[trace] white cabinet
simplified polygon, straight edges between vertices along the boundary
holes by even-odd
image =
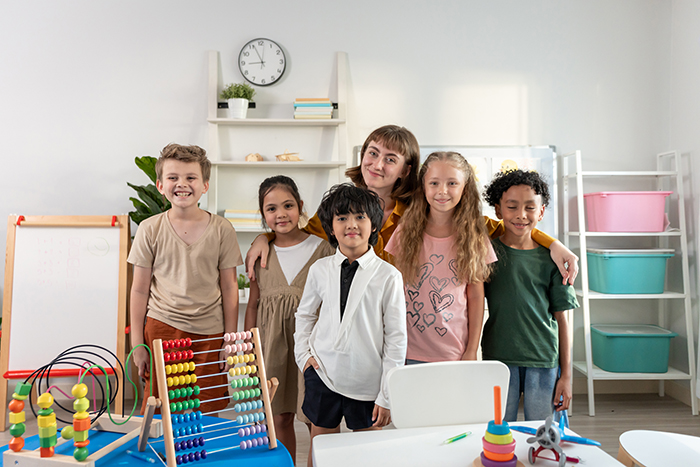
[[[585,360],[572,362],[574,369],[583,374],[587,379],[589,415],[595,415],[594,394],[594,380],[659,380],[659,395],[664,396],[664,380],[689,380],[691,399],[691,408],[693,415],[698,415],[696,392],[695,361],[687,244],[682,175],[679,168],[680,158],[676,151],[657,155],[657,171],[592,172],[582,170],[581,153],[577,152],[559,156],[563,172],[562,181],[564,190],[563,217],[565,243],[570,249],[579,249],[580,263],[580,287],[576,292],[582,306],[575,312],[582,314]],[[657,325],[668,328],[671,322],[681,323],[686,333],[674,339],[686,339],[686,346],[675,346],[687,350],[687,367],[681,368],[669,367],[667,373],[620,373],[604,371],[593,364],[590,327],[596,316],[594,308],[603,301],[619,301],[624,300],[652,300],[658,304]],[[589,232],[585,230],[584,188],[592,183],[603,184],[611,191],[619,191],[618,184],[655,184],[655,190],[667,189],[674,192],[668,206],[674,206],[672,229],[663,232],[649,233]],[[624,242],[629,245],[637,241],[645,241],[658,248],[671,248],[675,250],[676,259],[668,261],[666,288],[662,294],[605,294],[589,290],[587,247]],[[669,288],[668,275],[677,279],[673,283],[679,283],[677,290]],[[572,226],[577,218],[579,227]],[[575,217],[570,214],[575,209]]]
[[[343,51],[336,54],[337,65],[335,88],[331,87],[330,96],[291,96],[288,102],[277,103],[276,107],[284,109],[287,103],[289,118],[262,118],[230,119],[224,117],[226,110],[218,109],[218,95],[225,83],[221,76],[219,51],[209,51],[209,72],[207,97],[208,111],[208,153],[213,166],[205,208],[210,212],[222,215],[225,209],[258,209],[257,193],[260,182],[270,176],[282,174],[292,177],[298,185],[308,213],[313,214],[324,192],[332,185],[345,181],[344,171],[352,162],[352,153],[348,139],[347,82],[347,56]],[[299,120],[293,119],[293,100],[298,97],[328,97],[338,104],[333,119]],[[298,162],[279,162],[273,157],[286,151],[298,153],[304,161]],[[245,162],[245,156],[250,153],[258,153],[264,156],[265,162]],[[246,229],[237,229],[238,233],[258,233],[263,231],[257,226]],[[258,98],[269,88],[257,88]],[[250,243],[251,238],[240,241],[242,248]],[[256,109],[253,113],[263,113],[261,109]],[[236,80],[227,77],[226,83]]]

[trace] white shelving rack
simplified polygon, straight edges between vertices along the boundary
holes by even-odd
[[[581,151],[561,155],[562,179],[564,193],[563,212],[564,236],[567,247],[572,248],[571,241],[578,239],[581,265],[580,276],[581,289],[576,291],[581,303],[579,310],[582,314],[585,352],[585,361],[573,361],[573,368],[583,374],[587,379],[589,416],[595,416],[594,380],[659,380],[659,396],[664,396],[664,380],[688,380],[690,385],[692,415],[698,415],[696,392],[695,360],[692,316],[683,186],[679,154],[675,151],[658,154],[656,171],[582,171]],[[591,303],[601,300],[654,300],[658,302],[658,325],[668,327],[669,301],[683,301],[684,325],[686,334],[688,371],[669,366],[667,373],[617,373],[605,371],[593,364],[591,342]],[[658,247],[669,248],[670,243],[680,256],[682,281],[681,290],[668,290],[668,285],[662,294],[605,294],[589,290],[587,250],[588,239],[593,237],[606,238],[618,237],[629,238],[638,237],[652,239]],[[670,231],[654,233],[586,232],[585,227],[584,198],[584,179],[621,178],[643,180],[655,179],[658,191],[670,184],[676,200],[678,228]],[[569,201],[575,195],[579,230],[571,230],[570,208]],[[570,172],[573,157],[574,171]]]
[[[218,113],[218,96],[224,85],[222,77],[219,51],[210,51],[208,55],[208,88],[207,93],[208,115],[208,150],[212,166],[209,191],[207,195],[206,210],[220,214],[226,208],[258,209],[255,197],[259,183],[268,176],[284,174],[293,177],[303,191],[309,184],[317,199],[305,199],[307,203],[315,209],[314,202],[320,201],[320,195],[332,185],[345,181],[344,171],[352,162],[352,152],[348,139],[348,108],[347,103],[348,89],[348,61],[346,52],[336,53],[336,90],[337,109],[333,119],[255,118],[237,119],[221,118]],[[243,160],[249,152],[259,152],[269,159],[275,154],[270,148],[274,147],[278,155],[286,150],[284,138],[297,145],[292,152],[300,152],[304,160],[300,162],[279,162],[275,161],[249,162]],[[312,183],[304,183],[304,177],[326,180],[323,186]],[[263,228],[236,229],[240,232],[261,233]],[[289,103],[289,115],[293,114],[292,99]],[[252,147],[268,148],[267,154]],[[241,141],[247,137],[250,141],[247,145]],[[300,137],[298,132],[305,132],[304,137]],[[324,150],[330,146],[333,150]]]

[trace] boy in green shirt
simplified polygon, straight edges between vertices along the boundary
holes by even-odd
[[[497,175],[485,191],[486,202],[495,208],[497,217],[503,220],[506,233],[492,241],[498,258],[490,282],[485,283],[485,296],[488,301],[489,317],[483,330],[482,351],[484,360],[499,360],[508,365],[511,373],[504,421],[516,421],[520,396],[523,395],[525,420],[543,420],[552,414],[554,407],[558,412],[567,409],[571,399],[571,353],[566,311],[579,306],[572,286],[562,284],[563,278],[550,258],[549,251],[532,240],[531,231],[543,217],[545,208],[550,198],[547,184],[538,173],[516,170]]]

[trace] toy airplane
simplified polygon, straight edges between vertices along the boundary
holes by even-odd
[[[564,434],[564,417],[560,421],[559,426],[552,424],[552,418],[551,416],[546,419],[544,424],[536,429],[524,426],[510,426],[511,430],[527,433],[535,436],[527,439],[527,442],[531,444],[537,442],[540,446],[536,448],[532,445],[528,452],[528,459],[532,465],[543,450],[548,449],[554,452],[555,459],[540,457],[543,459],[557,461],[560,467],[564,467],[566,462],[579,463],[580,459],[566,456],[563,451],[560,442],[566,442],[596,446],[600,446],[599,442],[586,438],[568,435]]]

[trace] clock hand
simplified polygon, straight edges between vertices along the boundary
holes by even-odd
[[[263,61],[263,57],[261,57],[256,47],[254,45],[253,48],[261,61],[261,62]],[[264,55],[264,51],[263,49],[263,53]]]

